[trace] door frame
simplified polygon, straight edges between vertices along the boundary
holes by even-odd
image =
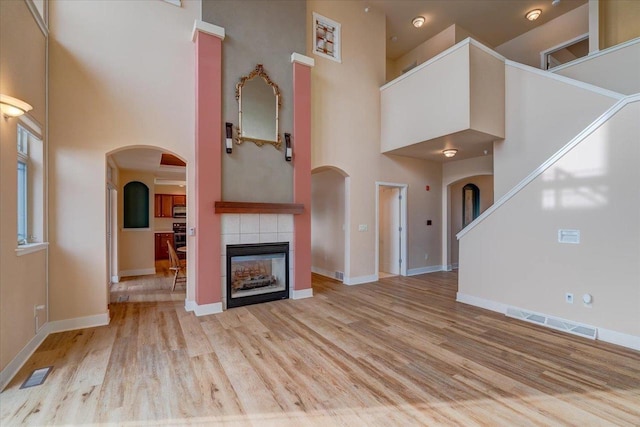
[[[379,257],[380,253],[379,230],[379,214],[380,204],[379,195],[380,187],[391,187],[399,189],[401,198],[400,203],[400,225],[401,229],[400,234],[400,258],[402,261],[400,265],[400,276],[407,276],[407,193],[408,185],[400,183],[382,182],[376,181],[375,184],[375,272],[376,280],[379,280]]]

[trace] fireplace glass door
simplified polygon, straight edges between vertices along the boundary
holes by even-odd
[[[289,278],[288,243],[275,243],[269,244],[227,245],[227,308],[288,298],[289,288]]]

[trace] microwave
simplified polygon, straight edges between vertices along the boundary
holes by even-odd
[[[173,218],[186,218],[186,206],[182,205],[174,205],[173,208]]]

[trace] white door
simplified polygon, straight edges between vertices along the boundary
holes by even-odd
[[[396,275],[400,274],[401,246],[401,235],[400,231],[401,223],[401,211],[400,188],[381,186],[379,189],[379,271],[386,273]]]

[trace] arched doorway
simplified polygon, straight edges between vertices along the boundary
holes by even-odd
[[[328,166],[316,168],[312,171],[311,184],[312,197],[311,226],[311,238],[312,272],[342,281],[349,276],[348,247],[349,243],[348,226],[349,216],[348,212],[349,176],[341,169]]]
[[[131,301],[138,299],[153,300],[173,300],[182,298],[181,294],[186,292],[185,286],[176,288],[176,292],[171,292],[172,276],[170,268],[168,241],[175,248],[181,246],[186,247],[186,230],[187,172],[187,164],[183,159],[166,149],[152,146],[128,146],[106,153],[106,226],[107,286],[110,302]],[[130,190],[133,184],[138,190],[134,194],[147,194],[147,199],[142,203],[133,203],[131,193],[125,198],[125,189]],[[147,222],[131,221],[130,215],[144,218],[145,214],[131,209],[146,209]]]

